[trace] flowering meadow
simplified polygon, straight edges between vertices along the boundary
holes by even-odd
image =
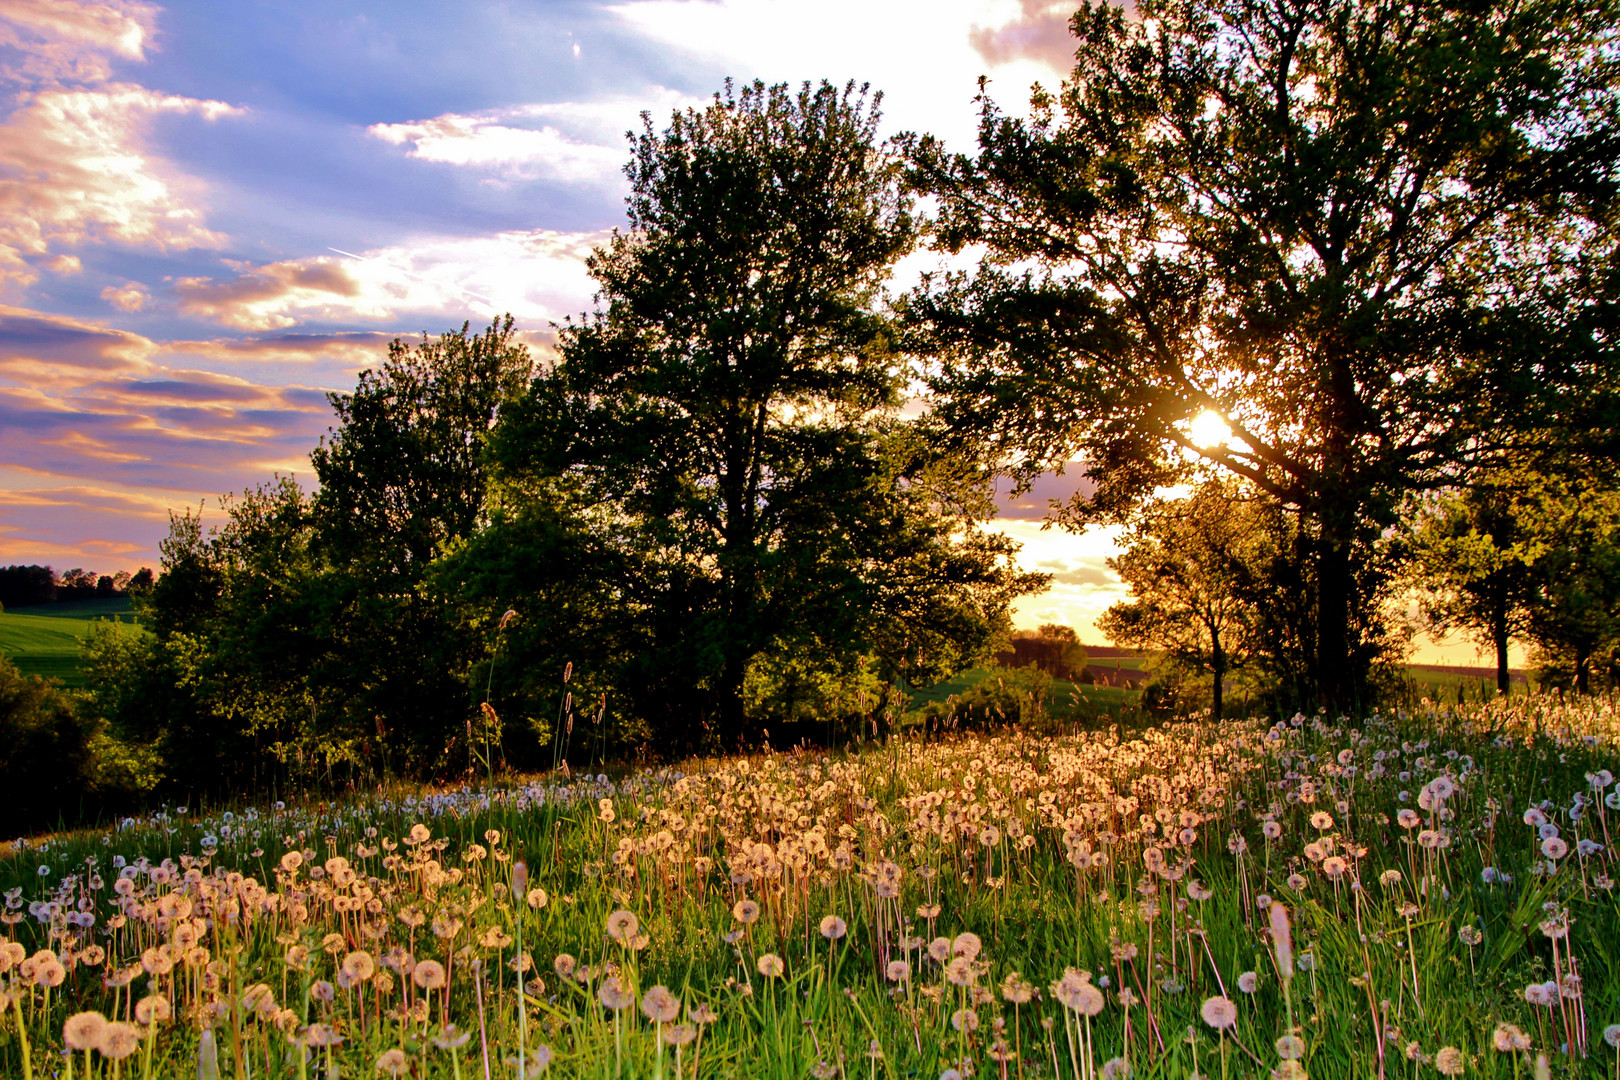
[[[1348,720],[1174,722],[1144,729],[897,739],[850,754],[793,753],[699,762],[619,777],[552,775],[526,783],[198,814],[176,807],[110,830],[15,844],[0,864],[6,942],[0,946],[0,1076],[11,1077],[436,1077],[999,1077],[1620,1077],[1620,933],[1612,833],[1620,830],[1620,709],[1613,700],[1539,698]]]

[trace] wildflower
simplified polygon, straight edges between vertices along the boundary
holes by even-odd
[[[663,1039],[668,1045],[680,1047],[690,1044],[696,1038],[697,1030],[693,1025],[686,1023],[682,1023],[669,1026],[663,1030]]]
[[[1555,835],[1544,840],[1541,845],[1541,851],[1547,858],[1555,860],[1560,859],[1567,855],[1569,850],[1567,842]]]
[[[606,930],[609,937],[627,943],[639,933],[639,920],[635,915],[627,910],[620,909],[610,914],[606,922]]]
[[[742,925],[750,925],[759,919],[760,907],[758,903],[750,899],[744,899],[738,901],[733,907],[732,912],[734,919]]]
[[[1293,1035],[1285,1035],[1278,1038],[1275,1042],[1275,1050],[1279,1058],[1286,1061],[1297,1061],[1303,1057],[1305,1050],[1305,1045],[1302,1039]]]
[[[1064,1006],[1077,1013],[1095,1017],[1102,1009],[1106,1001],[1101,991],[1090,982],[1089,975],[1071,968],[1051,986],[1053,994]]]
[[[1465,1059],[1461,1051],[1453,1046],[1445,1046],[1435,1053],[1434,1066],[1437,1072],[1446,1076],[1456,1076],[1464,1073]]]
[[[1201,1016],[1210,1027],[1219,1030],[1234,1027],[1238,1018],[1236,1004],[1226,997],[1217,995],[1206,999],[1201,1008]]]
[[[972,984],[975,978],[972,962],[967,957],[959,956],[952,959],[944,968],[945,979],[953,985],[964,987]]]
[[[71,1050],[86,1050],[96,1048],[102,1032],[108,1022],[105,1016],[98,1012],[88,1011],[71,1015],[64,1024],[63,1033],[64,1045]]]
[[[643,995],[641,1010],[651,1022],[662,1024],[671,1022],[678,1017],[680,1010],[680,1000],[664,986],[660,985],[652,988]]]
[[[446,981],[446,972],[444,966],[437,961],[432,959],[422,961],[415,965],[412,975],[413,982],[420,988],[431,991],[442,988]]]
[[[550,900],[544,889],[537,887],[528,891],[525,898],[527,904],[531,909],[538,910],[545,908]]]
[[[471,1030],[461,1030],[453,1023],[444,1026],[438,1033],[431,1037],[431,1043],[440,1049],[455,1049],[465,1045],[470,1039],[472,1034]]]
[[[778,978],[785,972],[785,966],[781,958],[773,953],[767,953],[760,956],[757,963],[757,969],[759,974],[767,978]]]
[[[395,1078],[403,1076],[409,1071],[409,1062],[403,1050],[396,1048],[390,1048],[379,1055],[374,1066],[377,1074]]]
[[[1019,972],[1014,971],[1005,977],[1001,985],[1001,992],[1003,999],[1016,1005],[1028,1003],[1033,998],[1035,990],[1034,986],[1026,981]]]
[[[1256,993],[1258,976],[1256,972],[1252,971],[1246,971],[1239,975],[1236,983],[1239,990],[1244,993],[1249,994]]]
[[[1308,1074],[1299,1060],[1288,1059],[1282,1061],[1272,1073],[1274,1080],[1308,1080]]]
[[[1605,1026],[1603,1033],[1603,1040],[1612,1048],[1620,1049],[1620,1023]]]
[[[554,969],[560,978],[567,979],[572,975],[577,965],[577,959],[570,954],[563,953],[557,955],[554,960]]]
[[[962,932],[951,942],[951,952],[953,956],[964,958],[969,961],[975,960],[981,952],[982,942],[978,935],[968,932]]]
[[[1493,1046],[1500,1052],[1512,1052],[1526,1050],[1530,1047],[1530,1040],[1524,1031],[1514,1024],[1504,1023],[1498,1025],[1494,1031],[1492,1037]]]
[[[602,983],[598,991],[598,998],[604,1006],[615,1011],[621,1010],[633,1003],[633,997],[618,976],[608,976]]]
[[[836,915],[828,915],[821,920],[820,929],[822,936],[831,940],[836,940],[844,937],[847,931],[847,922]]]
[[[1348,868],[1348,863],[1344,858],[1334,855],[1322,860],[1322,871],[1328,878],[1337,880]]]
[[[1101,1070],[1104,1080],[1127,1080],[1132,1074],[1131,1068],[1128,1061],[1122,1057],[1116,1057],[1106,1061]]]
[[[970,1034],[978,1030],[980,1023],[978,1015],[973,1009],[965,1008],[954,1011],[951,1020],[952,1027],[959,1032]]]
[[[361,950],[350,953],[343,961],[341,971],[353,982],[360,982],[369,979],[375,971],[375,963],[369,953]]]
[[[1311,827],[1321,831],[1333,828],[1333,818],[1325,811],[1318,810],[1311,815],[1310,822]]]
[[[145,1027],[169,1021],[172,1015],[172,1009],[167,997],[153,994],[145,997],[136,1003],[134,1013],[136,1020]]]
[[[904,982],[909,981],[911,974],[910,964],[906,961],[897,959],[889,962],[885,972],[887,979],[892,982]]]

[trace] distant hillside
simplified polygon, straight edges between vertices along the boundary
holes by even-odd
[[[95,622],[110,620],[132,625],[135,620],[127,596],[62,602],[11,609],[0,614],[0,655],[6,656],[22,673],[57,679],[66,687],[83,688],[85,682],[80,666],[80,646]]]

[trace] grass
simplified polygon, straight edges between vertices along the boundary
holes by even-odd
[[[128,598],[119,597],[15,608],[0,612],[0,655],[4,655],[23,673],[56,679],[68,688],[83,688],[86,684],[80,665],[80,648],[97,621],[135,622]]]
[[[1045,738],[1009,731],[943,739],[898,738],[855,754],[783,753],[607,777],[550,775],[467,789],[379,791],[342,800],[212,810],[172,807],[105,832],[49,837],[0,861],[7,929],[29,962],[0,959],[0,994],[12,1007],[0,1041],[0,1076],[61,1072],[66,1019],[85,1010],[118,1024],[154,1014],[70,1058],[79,1077],[213,1076],[272,1080],[321,1075],[457,1078],[514,1075],[519,1053],[562,1077],[1052,1078],[1430,1077],[1458,1063],[1467,1077],[1529,1077],[1541,1052],[1556,1076],[1615,1077],[1620,984],[1620,925],[1611,834],[1620,828],[1612,771],[1620,761],[1620,702],[1542,699],[1283,725],[1184,721],[1126,731],[1105,727]]]

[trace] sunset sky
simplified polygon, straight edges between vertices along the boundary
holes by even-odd
[[[155,564],[169,509],[206,503],[217,521],[218,495],[258,484],[278,469],[311,480],[307,454],[331,422],[325,391],[346,390],[396,335],[433,334],[510,311],[541,350],[549,323],[592,304],[582,257],[623,219],[625,133],[646,109],[661,123],[673,109],[704,102],[726,79],[867,81],[883,92],[886,131],[931,131],[964,148],[972,143],[976,79],[984,73],[1003,102],[1015,106],[1035,80],[1054,87],[1070,56],[1065,3],[975,0],[632,0],[625,2],[250,0],[147,3],[140,0],[7,0],[0,13],[0,560],[109,571]],[[1047,498],[1066,489],[1055,479],[1005,511],[1001,525],[1025,543],[1025,564],[1057,574],[1052,592],[1020,603],[1019,622],[1068,621],[1094,642],[1093,618],[1124,593],[1104,564],[1112,541],[1039,528]],[[1474,649],[1463,644],[1449,658],[1471,663]],[[904,268],[912,279],[929,261],[920,257]]]

